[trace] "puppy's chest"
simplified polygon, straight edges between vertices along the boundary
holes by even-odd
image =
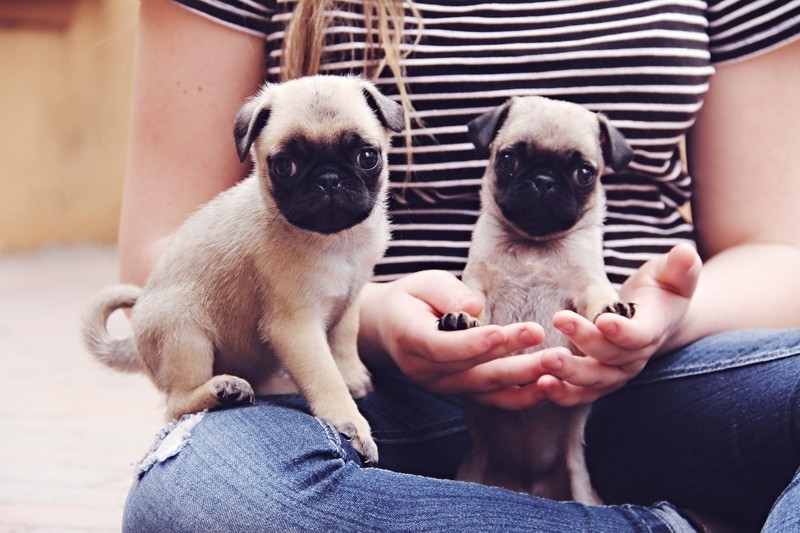
[[[568,343],[561,333],[552,326],[552,318],[555,313],[562,310],[574,310],[574,301],[575,295],[571,293],[568,281],[564,279],[564,273],[536,265],[527,268],[512,270],[497,270],[489,267],[485,268],[483,275],[488,281],[483,285],[486,289],[486,323],[505,325],[513,323],[529,321],[539,323],[545,330],[545,340],[543,344],[536,347],[537,350],[554,346],[567,346]]]
[[[295,254],[293,262],[268,266],[274,293],[280,302],[293,302],[303,307],[314,308],[323,319],[332,315],[338,315],[352,300],[371,272],[372,258],[367,256],[368,251],[363,248],[350,246],[346,247],[332,246],[319,248],[315,254]]]

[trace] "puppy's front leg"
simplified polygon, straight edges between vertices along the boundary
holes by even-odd
[[[475,327],[479,327],[483,325],[482,321],[464,312],[448,312],[438,319],[437,322],[438,329],[444,331],[455,331],[469,329]]]
[[[576,299],[575,303],[578,314],[593,322],[594,322],[599,315],[605,313],[614,313],[629,318],[633,318],[635,311],[635,307],[633,303],[625,302],[621,301],[616,291],[610,283],[605,279],[601,280],[592,280],[585,288],[580,296]]]
[[[329,343],[334,359],[351,394],[355,398],[361,398],[373,391],[370,373],[359,357],[357,346],[357,342],[359,322],[359,307],[355,301],[350,306],[340,320],[332,329],[329,335]]]
[[[270,343],[285,369],[291,376],[301,393],[307,401],[313,414],[329,423],[340,433],[346,436],[356,450],[370,463],[377,463],[378,457],[377,447],[372,438],[369,424],[359,411],[337,366],[327,340],[326,332],[318,319],[310,312],[306,314],[294,313],[283,314],[281,319],[269,318],[262,326],[262,330],[267,332]]]
[[[437,320],[437,326],[439,330],[446,331],[455,331],[468,329],[484,325],[486,318],[486,311],[484,308],[477,318],[463,311],[446,313]],[[487,287],[491,287],[490,283],[495,274],[487,268],[483,262],[472,261],[468,262],[464,272],[463,279],[471,289],[485,298],[488,292]]]

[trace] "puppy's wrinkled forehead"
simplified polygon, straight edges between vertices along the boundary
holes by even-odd
[[[514,101],[506,121],[498,133],[494,146],[499,150],[521,141],[528,143],[537,149],[556,153],[577,150],[589,157],[594,157],[601,160],[602,154],[599,143],[600,129],[597,115],[585,108],[569,103],[538,98],[525,98]]]
[[[385,130],[368,104],[358,83],[353,79],[346,78],[338,79],[328,78],[325,83],[283,84],[275,95],[269,121],[262,136],[268,150],[273,151],[279,149],[294,139],[300,138],[319,145],[334,144],[345,138],[357,135],[364,139],[377,143],[383,142],[386,137]]]

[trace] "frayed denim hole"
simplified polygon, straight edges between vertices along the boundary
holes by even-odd
[[[136,465],[136,478],[140,480],[155,463],[162,463],[178,454],[184,447],[190,438],[192,429],[203,419],[207,411],[185,415],[178,420],[172,422],[160,431],[157,435],[155,441],[148,452],[145,455]]]
[[[341,436],[335,428],[325,421],[317,417],[314,418],[319,424],[323,430],[330,445],[331,445],[336,456],[343,461],[347,461],[347,452],[343,445]]]

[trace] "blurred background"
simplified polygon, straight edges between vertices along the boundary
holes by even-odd
[[[0,0],[0,374],[4,399],[0,404],[0,531],[119,531],[126,493],[133,479],[133,465],[147,450],[162,424],[160,398],[145,376],[120,374],[100,366],[83,350],[79,337],[80,315],[90,296],[98,289],[117,280],[116,237],[127,139],[132,61],[138,0]],[[120,335],[126,334],[126,319],[114,316],[112,328]]]

